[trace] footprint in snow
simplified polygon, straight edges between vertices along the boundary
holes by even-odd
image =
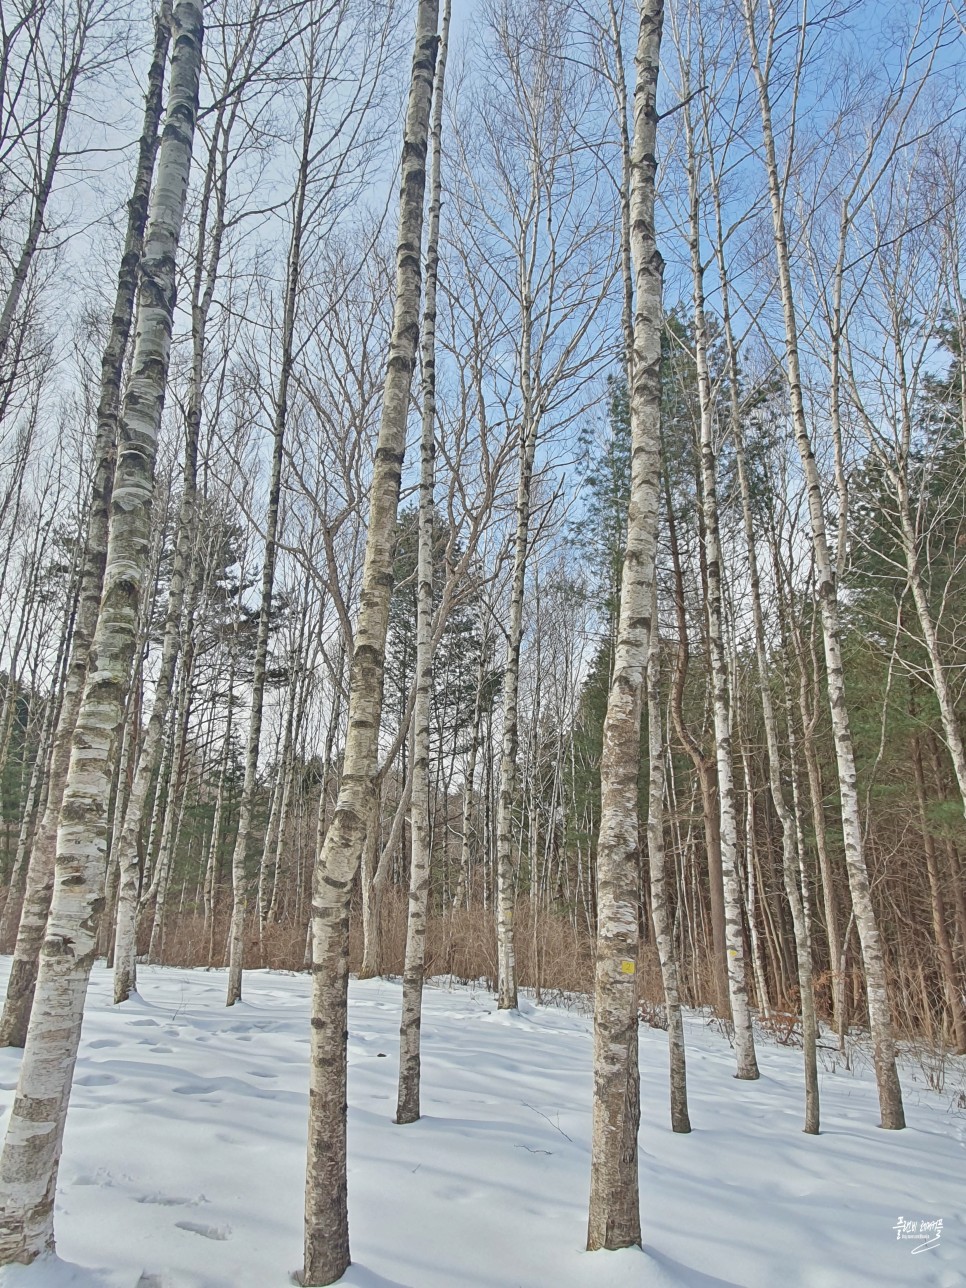
[[[98,1087],[114,1085],[119,1082],[119,1078],[110,1074],[106,1074],[91,1073],[79,1076],[74,1079],[75,1085],[86,1087]]]
[[[133,1178],[128,1173],[120,1173],[116,1176],[104,1168],[98,1168],[95,1172],[77,1174],[72,1183],[77,1186],[99,1186],[113,1189],[119,1185],[125,1185],[131,1182]]]
[[[175,1227],[215,1241],[227,1241],[231,1234],[231,1226],[225,1226],[221,1227],[186,1221],[175,1222]]]
[[[211,1094],[219,1089],[217,1085],[212,1083],[198,1082],[183,1084],[171,1088],[172,1092],[182,1095],[207,1095]]]
[[[98,1039],[87,1044],[90,1049],[97,1049],[116,1048],[122,1046],[119,1041],[111,1039]]]
[[[172,1196],[157,1192],[139,1196],[136,1200],[139,1204],[144,1204],[164,1206],[195,1206],[208,1202],[203,1194],[195,1198]]]

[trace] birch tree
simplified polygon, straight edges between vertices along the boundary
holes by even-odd
[[[167,2],[158,11],[139,150],[108,339],[103,352],[92,479],[78,605],[73,627],[71,658],[47,772],[47,802],[32,846],[24,902],[0,1027],[0,1045],[24,1046],[52,892],[58,823],[71,751],[71,742],[82,699],[90,643],[96,625],[104,575],[122,376],[132,320],[161,118],[164,74],[170,37],[171,9]]]
[[[692,287],[694,354],[698,399],[700,486],[707,592],[707,611],[720,828],[719,832],[724,901],[728,982],[739,1079],[753,1080],[759,1077],[747,990],[741,896],[737,868],[738,837],[731,730],[732,721],[728,671],[725,655],[724,571],[720,536],[714,403],[709,354],[709,331],[705,308],[705,264],[702,239],[703,170],[700,143],[691,108],[692,91],[688,52],[681,31],[677,30],[685,156],[688,187],[688,234]],[[698,76],[705,81],[706,71],[703,46],[699,55]]]
[[[53,1212],[60,1152],[103,894],[107,809],[116,736],[133,657],[134,633],[149,530],[155,455],[167,374],[175,296],[175,264],[187,189],[198,100],[202,38],[201,8],[194,0],[179,0],[173,9],[171,79],[141,266],[138,321],[129,382],[119,421],[119,449],[112,497],[103,594],[91,648],[97,667],[89,668],[74,734],[58,833],[55,886],[16,1097],[0,1156],[0,1263],[29,1262],[54,1247]]]
[[[57,181],[70,154],[68,128],[76,114],[84,83],[113,62],[111,47],[117,40],[117,12],[108,0],[81,0],[72,6],[60,0],[39,0],[35,3],[12,3],[0,36],[0,152],[3,158],[4,253],[10,264],[10,278],[4,285],[0,312],[0,405],[6,405],[6,389],[14,377],[11,346],[30,274],[35,267],[51,223],[49,208]],[[22,237],[17,248],[7,240],[22,219]]]
[[[377,22],[370,24],[364,11],[357,14],[345,0],[334,5],[321,3],[310,5],[299,39],[302,101],[299,107],[300,131],[283,299],[275,387],[270,395],[272,450],[266,509],[260,603],[243,786],[232,864],[233,901],[228,951],[229,973],[226,1006],[241,999],[245,933],[248,911],[248,852],[252,823],[266,689],[270,627],[280,535],[282,477],[295,350],[298,341],[297,318],[303,289],[304,261],[312,246],[312,232],[333,215],[338,202],[345,199],[344,176],[354,172],[373,144],[369,134],[369,116],[381,79],[393,14],[391,5]],[[335,106],[345,79],[355,73],[348,101]]]
[[[439,0],[418,0],[411,80],[403,134],[394,309],[382,412],[371,489],[360,604],[355,623],[349,683],[348,723],[339,796],[318,860],[313,882],[312,921],[312,1017],[310,1059],[309,1128],[305,1205],[304,1285],[324,1285],[336,1281],[350,1264],[346,1178],[346,1064],[349,900],[359,865],[372,803],[372,777],[376,769],[392,567],[392,535],[395,527],[406,438],[411,383],[419,331],[423,213],[431,103],[438,42]]]
[[[871,895],[868,870],[865,858],[856,782],[855,759],[843,669],[840,620],[836,576],[828,541],[823,489],[812,444],[804,398],[798,338],[798,317],[792,278],[786,210],[786,186],[779,163],[773,125],[771,79],[776,51],[777,15],[773,8],[767,16],[762,53],[758,0],[743,0],[748,49],[760,108],[765,170],[772,216],[774,244],[785,336],[785,361],[792,428],[805,476],[819,606],[821,614],[829,702],[835,741],[847,873],[863,957],[882,1127],[900,1130],[905,1124],[898,1075],[888,985],[879,925]],[[800,27],[801,41],[808,37],[805,24]]]
[[[651,624],[646,677],[649,764],[647,839],[652,918],[661,968],[668,1028],[671,1129],[677,1133],[688,1133],[691,1129],[687,1096],[686,1056],[678,964],[671,919],[664,837],[664,795],[665,791],[663,722],[660,695],[660,642],[657,611],[657,586],[655,577],[652,591]]]
[[[498,1006],[503,1010],[517,1007],[517,987],[513,926],[517,878],[513,856],[518,787],[520,730],[520,656],[523,645],[525,588],[533,541],[534,483],[539,447],[566,418],[561,409],[576,386],[603,365],[602,340],[594,332],[601,304],[614,274],[611,235],[599,208],[595,175],[586,173],[575,138],[587,131],[595,138],[596,83],[559,54],[576,35],[569,9],[557,0],[493,0],[484,10],[488,56],[479,97],[456,132],[458,166],[466,187],[459,200],[460,214],[471,222],[467,239],[488,271],[491,306],[513,311],[513,323],[504,325],[489,391],[513,431],[518,455],[508,599],[496,827]],[[480,173],[481,152],[488,168]]]
[[[441,200],[441,166],[443,91],[451,12],[451,0],[444,0],[433,92],[429,210],[425,275],[425,300],[420,341],[422,380],[421,464],[418,527],[416,643],[416,698],[414,712],[411,825],[412,849],[400,1040],[400,1056],[396,1122],[414,1122],[420,1117],[420,1028],[431,855],[430,742],[430,707],[432,688],[433,654],[432,642],[435,454],[436,415],[435,340],[439,229]]]
[[[185,401],[183,471],[159,667],[150,717],[142,740],[112,859],[119,872],[114,961],[114,1002],[122,1003],[136,987],[136,942],[141,876],[138,844],[151,785],[157,777],[168,716],[177,681],[185,628],[198,574],[195,566],[198,519],[197,477],[208,347],[208,322],[219,278],[228,211],[231,164],[237,157],[237,145],[232,139],[255,58],[260,54],[259,35],[264,23],[257,8],[239,35],[238,44],[226,51],[225,65],[212,87],[215,104],[200,195],[197,237],[189,303],[191,315],[191,369]]]
[[[631,489],[613,676],[608,698],[601,769],[601,819],[597,861],[597,931],[594,1026],[594,1087],[588,1249],[613,1249],[641,1244],[637,1138],[640,1116],[637,992],[639,861],[638,786],[643,688],[650,634],[660,473],[659,435],[661,395],[662,261],[656,245],[654,211],[656,166],[657,92],[664,0],[646,0],[641,9],[637,47],[630,180],[630,224],[635,286],[633,381],[630,392],[631,438]]]

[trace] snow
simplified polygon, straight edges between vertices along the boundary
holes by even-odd
[[[645,1251],[584,1252],[592,1088],[590,1019],[579,1011],[521,1003],[519,1014],[497,1016],[493,997],[475,988],[427,988],[423,1024],[423,1120],[407,1127],[394,1126],[400,985],[378,980],[350,984],[350,1213],[353,1265],[342,1282],[352,1288],[811,1288],[966,1285],[966,1097],[960,1098],[963,1063],[950,1063],[944,1095],[932,1091],[915,1060],[903,1064],[909,1130],[893,1134],[878,1129],[874,1083],[866,1066],[850,1074],[830,1052],[822,1052],[823,1134],[802,1134],[801,1052],[762,1041],[760,1082],[737,1082],[728,1040],[696,1015],[687,1024],[692,1135],[675,1137],[668,1127],[666,1034],[641,1028],[642,1120],[640,1155]],[[224,972],[144,967],[139,973],[142,996],[116,1009],[110,1002],[110,975],[99,965],[94,972],[65,1140],[57,1208],[58,1259],[0,1272],[3,1288],[288,1288],[301,1260],[309,978],[261,971],[246,974],[246,1002],[226,1010]],[[944,1222],[939,1242],[916,1254],[919,1242],[896,1235],[899,1219]],[[19,1052],[1,1050],[0,1103],[6,1113],[14,1096]]]

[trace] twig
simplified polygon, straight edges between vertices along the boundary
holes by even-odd
[[[559,1127],[559,1123],[555,1123],[542,1111],[531,1105],[527,1102],[521,1102],[526,1107],[536,1113],[543,1118],[563,1136],[573,1144],[572,1138]]]

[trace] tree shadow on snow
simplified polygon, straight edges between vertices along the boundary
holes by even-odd
[[[646,1245],[643,1250],[649,1260],[655,1263],[665,1272],[668,1284],[678,1284],[683,1288],[744,1288],[740,1281],[726,1279],[694,1269],[675,1259]]]
[[[340,1288],[415,1288],[415,1285],[406,1284],[399,1281],[387,1278],[354,1261],[339,1281]],[[292,1277],[293,1284],[300,1284],[301,1280],[296,1272]]]

